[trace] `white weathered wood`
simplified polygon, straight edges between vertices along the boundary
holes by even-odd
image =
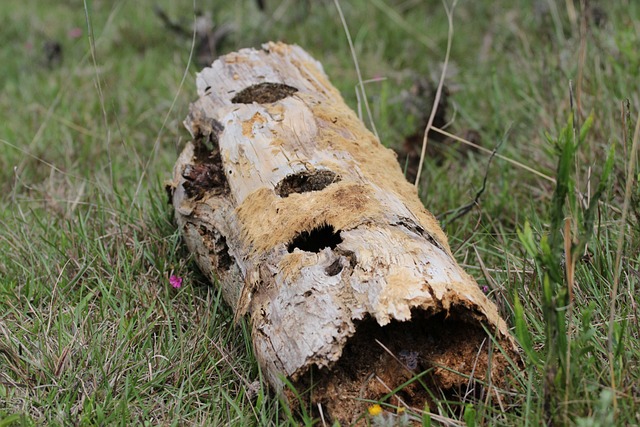
[[[279,391],[283,384],[281,375],[297,381],[314,366],[332,368],[341,357],[346,344],[362,320],[373,319],[381,327],[395,321],[408,323],[417,312],[432,316],[443,312],[490,329],[513,357],[518,357],[504,321],[499,316],[495,305],[481,292],[476,282],[459,267],[436,220],[423,206],[414,187],[406,181],[392,151],[382,146],[347,106],[326,77],[320,64],[297,46],[269,43],[259,50],[246,49],[222,57],[197,75],[198,101],[193,104],[185,124],[193,136],[176,163],[171,187],[177,222],[203,273],[221,284],[224,298],[233,308],[236,316],[250,315],[255,354],[268,380]],[[296,246],[306,231],[307,243],[313,245],[314,229],[328,239],[331,232],[329,225],[335,232],[333,245],[304,250]],[[284,86],[264,85],[261,93],[238,96],[247,103],[232,102],[243,90],[263,83],[282,84],[298,90],[280,99],[272,94],[288,90]],[[323,375],[331,376],[331,369],[322,369]]]

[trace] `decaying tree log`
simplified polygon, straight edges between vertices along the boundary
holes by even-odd
[[[516,347],[494,305],[455,261],[445,236],[434,217],[424,208],[413,186],[406,181],[392,151],[382,146],[348,107],[326,77],[320,64],[297,46],[269,43],[260,50],[245,49],[222,57],[197,75],[198,101],[193,104],[185,124],[193,136],[176,163],[170,188],[178,225],[200,268],[212,282],[219,281],[225,301],[234,309],[236,318],[249,314],[255,355],[265,376],[276,391],[283,392],[286,377],[302,392],[313,385],[311,401],[322,406],[324,415],[350,423],[367,407],[362,399],[379,399],[419,373],[425,374],[399,392],[391,403],[422,407],[429,402],[428,388],[454,392],[470,383],[470,377],[494,384],[505,384],[504,371],[509,363],[520,364]]]

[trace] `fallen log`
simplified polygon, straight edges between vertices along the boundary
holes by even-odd
[[[196,76],[199,99],[192,104],[185,124],[193,137],[177,159],[169,188],[179,229],[203,273],[222,287],[222,295],[238,318],[249,315],[255,356],[266,378],[277,392],[287,391],[287,381],[301,392],[311,388],[313,407],[322,407],[324,416],[348,423],[356,421],[367,405],[363,400],[378,400],[415,376],[422,376],[396,393],[392,403],[424,408],[430,401],[430,390],[454,391],[470,383],[470,378],[501,386],[506,384],[505,370],[510,363],[521,364],[515,345],[494,304],[481,291],[475,281],[456,264],[444,233],[419,199],[414,186],[406,181],[392,151],[382,146],[344,102],[337,90],[330,84],[320,64],[299,47],[269,42],[259,50],[245,49],[223,56]]]

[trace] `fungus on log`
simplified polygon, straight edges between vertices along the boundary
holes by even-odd
[[[277,392],[286,392],[284,377],[302,391],[311,388],[313,407],[322,406],[324,415],[348,423],[356,420],[366,406],[363,400],[378,400],[418,374],[421,381],[410,382],[396,394],[393,402],[423,408],[429,404],[430,390],[453,391],[470,383],[470,377],[492,384],[506,385],[505,371],[509,363],[521,364],[513,341],[494,304],[482,293],[475,281],[459,267],[435,218],[424,208],[414,187],[406,181],[392,151],[382,146],[344,102],[323,71],[322,66],[299,47],[269,42],[259,50],[245,49],[223,56],[197,75],[198,100],[192,105],[185,124],[193,137],[178,158],[170,187],[177,223],[187,245],[206,277],[221,284],[224,300],[233,308],[236,318],[249,315],[255,355],[268,381]]]

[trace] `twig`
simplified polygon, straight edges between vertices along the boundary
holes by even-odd
[[[504,138],[497,144],[489,158],[482,185],[476,194],[473,201],[461,207],[451,210],[445,212],[437,216],[440,221],[442,218],[454,213],[456,214],[452,219],[448,220],[443,223],[443,229],[448,224],[458,219],[468,213],[472,208],[478,204],[480,198],[486,189],[486,185],[491,164],[493,159],[496,155],[497,151],[506,139],[510,129],[508,129],[506,134]]]
[[[192,34],[190,30],[185,29],[183,26],[178,23],[172,21],[165,11],[159,6],[155,5],[153,9],[155,13],[165,26],[168,30],[172,31],[177,34],[185,37],[190,38]]]
[[[318,409],[321,419],[323,427],[325,427],[327,426],[324,415],[321,402],[317,404]]]
[[[481,146],[465,139],[457,136],[446,131],[436,127],[432,127],[431,131],[432,130],[443,135],[488,154],[494,155],[494,151]],[[532,173],[550,182],[555,183],[556,181],[554,178],[549,176],[517,161],[499,154],[495,154],[495,156]]]
[[[486,148],[436,127],[432,127],[431,130],[476,149],[487,154],[494,155],[498,158],[527,171],[554,184],[556,183],[555,178],[538,171],[529,166],[505,156],[495,153],[491,150]],[[606,207],[616,213],[621,213],[619,208],[609,203],[600,200],[599,204]],[[575,188],[576,193],[582,196],[580,190]]]

